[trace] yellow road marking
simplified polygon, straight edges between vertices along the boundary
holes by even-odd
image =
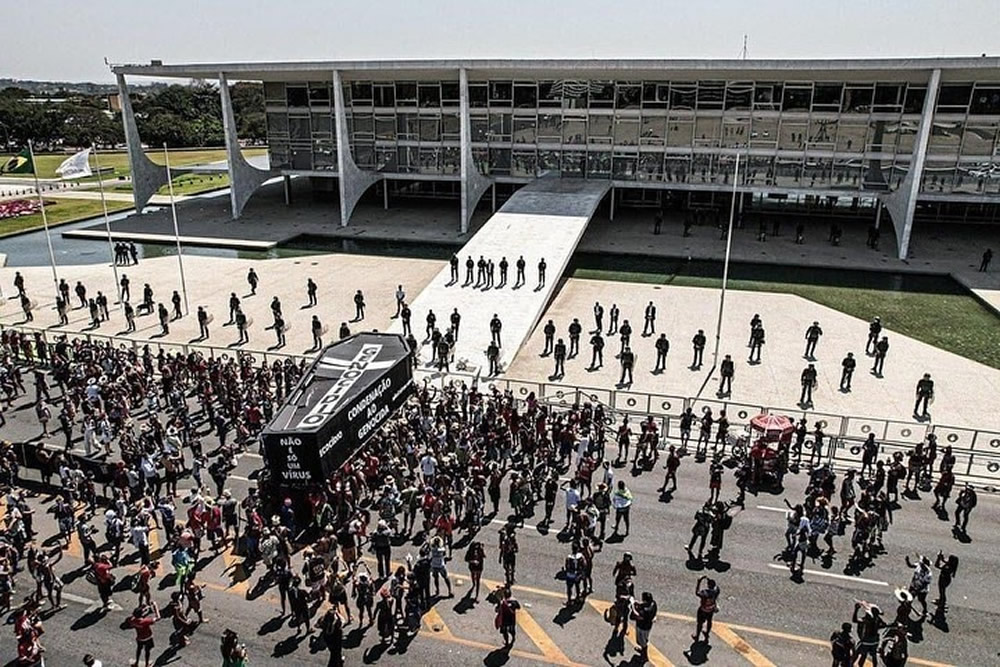
[[[647,655],[648,661],[656,667],[674,667],[673,663],[668,660],[652,643],[647,643]],[[593,600],[589,598],[587,600],[591,607],[598,611],[603,618],[605,612],[613,605],[609,601]],[[633,645],[638,645],[636,638],[634,623],[629,625],[626,636]]]
[[[447,626],[439,613],[435,608],[431,608],[423,615],[423,623],[427,629],[420,631],[420,635],[465,646],[482,650],[494,651],[499,647],[481,642],[456,637]],[[510,653],[514,656],[557,665],[575,665],[563,656],[563,659],[557,659],[547,654],[543,655],[526,652],[518,649],[512,649]],[[524,612],[518,613],[519,624]],[[525,633],[530,632],[526,628]]]
[[[731,627],[723,623],[714,623],[712,631],[721,639],[755,667],[776,667],[776,665],[758,651],[751,646],[731,629]]]
[[[453,634],[444,622],[438,611],[432,607],[424,615],[422,620],[431,632],[443,638],[454,638]]]
[[[249,578],[243,567],[244,557],[233,554],[231,546],[227,545],[223,549],[221,553],[225,567],[224,571],[230,574],[231,582],[226,589],[245,598],[249,590],[248,581]]]
[[[555,663],[566,665],[574,664],[562,651],[529,613],[522,608],[516,615],[517,623],[525,633],[534,643],[544,656]]]

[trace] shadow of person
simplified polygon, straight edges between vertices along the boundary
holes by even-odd
[[[689,648],[682,653],[687,659],[689,664],[696,665],[705,664],[708,660],[711,646],[707,641],[693,641]]]

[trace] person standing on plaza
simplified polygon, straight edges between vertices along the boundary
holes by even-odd
[[[967,535],[967,524],[972,510],[976,507],[978,500],[977,493],[970,483],[966,483],[956,499],[956,507],[953,527],[955,531],[960,531],[961,535]]]
[[[622,351],[620,355],[621,375],[619,385],[624,386],[631,386],[633,383],[633,373],[636,355],[631,348],[626,346]]]
[[[980,264],[979,268],[979,272],[988,272],[993,256],[993,252],[991,248],[987,248],[983,253]]]
[[[731,395],[732,380],[735,372],[735,366],[731,356],[727,354],[724,358],[720,365],[720,373],[721,379],[718,394],[719,397]]]
[[[865,353],[870,356],[874,354],[882,329],[882,325],[879,317],[875,317],[869,324],[869,334],[867,339]]]
[[[491,339],[498,347],[502,347],[501,338],[502,323],[497,314],[495,312],[491,320],[490,319],[489,327],[491,334]]]
[[[248,331],[248,318],[238,305],[235,312],[235,324],[237,328],[239,337],[238,340],[238,344],[249,342]]]
[[[496,343],[491,341],[487,349],[486,354],[489,364],[489,375],[494,376],[499,374],[499,348]]]
[[[748,346],[752,346],[754,330],[762,325],[762,320],[759,314],[755,313],[751,319],[750,324],[750,333],[748,339]]]
[[[526,262],[522,254],[516,262],[516,277],[514,287],[515,289],[525,284],[526,280],[525,275]]]
[[[815,359],[815,351],[819,338],[822,336],[823,332],[819,325],[818,321],[814,321],[812,325],[808,327],[805,334],[806,346],[804,356],[807,359]]]
[[[401,284],[397,286],[395,294],[396,307],[396,311],[392,318],[395,319],[399,317],[401,313],[402,309],[405,304],[406,295],[402,285]]]
[[[934,398],[934,383],[929,373],[925,373],[922,378],[916,385],[916,401],[914,409],[914,416],[925,419],[928,418],[928,408],[929,402]]]
[[[714,616],[718,609],[718,600],[721,591],[714,580],[702,575],[696,582],[695,594],[699,599],[699,604],[696,616],[696,631],[691,637],[696,643],[699,639],[704,632],[704,642],[708,644]]]
[[[883,336],[877,343],[875,347],[875,357],[873,366],[871,372],[878,377],[883,377],[883,370],[886,356],[889,348],[889,344],[887,336]]]
[[[318,287],[311,277],[307,279],[307,291],[308,307],[313,307],[318,304],[317,296]]]
[[[552,319],[549,319],[543,328],[544,340],[544,347],[542,355],[543,357],[551,353],[554,345],[554,337],[556,332],[556,328]]]
[[[655,342],[656,357],[656,361],[653,373],[659,373],[664,371],[666,366],[667,356],[669,349],[669,343],[665,333],[661,333]]]
[[[498,287],[503,287],[506,285],[508,278],[509,263],[505,256],[503,256],[498,264],[500,275],[500,279]]]
[[[759,323],[756,327],[752,328],[750,336],[750,355],[748,361],[752,364],[759,364],[761,361],[761,355],[762,347],[765,341],[765,328]]]
[[[362,290],[358,289],[353,298],[356,310],[354,321],[363,321],[365,314],[365,299]]]
[[[610,336],[614,335],[618,332],[619,324],[620,309],[617,306],[617,304],[613,303],[609,311],[609,327],[606,335]]]
[[[540,289],[545,287],[546,281],[546,271],[547,265],[545,259],[541,258],[538,264],[538,285],[536,289]]]
[[[703,356],[704,350],[707,340],[703,330],[700,328],[692,339],[693,353],[693,361],[691,367],[692,370],[700,369],[703,363]]]
[[[812,393],[817,383],[817,378],[818,374],[814,364],[810,363],[801,373],[801,383],[802,389],[799,404],[803,406],[812,406]]]
[[[477,288],[486,283],[486,270],[487,264],[483,255],[480,255],[480,257],[476,264],[477,271],[476,274],[476,280],[474,286]]]
[[[200,337],[201,340],[207,340],[209,337],[209,331],[208,327],[209,321],[208,313],[205,311],[204,306],[199,305],[197,312],[197,320],[199,325]]]
[[[412,312],[408,304],[404,303],[400,314],[400,318],[402,322],[403,335],[408,336],[412,335],[411,322],[412,316]]]
[[[579,343],[582,332],[582,326],[579,322],[578,318],[574,318],[568,328],[568,332],[570,341],[569,352],[569,358],[575,358],[579,353]]]
[[[852,352],[848,352],[846,356],[842,361],[842,372],[840,380],[840,391],[845,392],[851,392],[851,381],[857,364]]]
[[[474,281],[474,277],[475,262],[470,254],[467,258],[465,265],[466,267],[466,276],[464,284],[463,282],[463,287],[472,284]]]
[[[630,346],[630,339],[632,332],[632,328],[627,319],[623,320],[623,321],[619,331],[621,345],[620,354],[624,353],[625,349]]]
[[[644,328],[642,334],[643,337],[655,334],[655,329],[656,307],[652,301],[649,301],[644,312]]]
[[[313,349],[318,350],[322,348],[322,330],[323,326],[318,316],[313,314],[311,322],[311,330],[313,341]]]
[[[593,333],[590,340],[590,344],[592,348],[592,358],[590,366],[591,370],[597,369],[603,367],[603,352],[605,341],[601,335],[600,328]]]
[[[425,340],[429,340],[432,336],[435,329],[436,321],[436,315],[432,309],[429,309],[425,320],[426,324],[425,331]]]
[[[247,281],[250,287],[251,291],[251,295],[255,295],[256,293],[259,282],[258,276],[252,266],[248,271],[247,277]]]
[[[633,603],[631,612],[635,619],[636,649],[640,664],[644,665],[648,660],[649,636],[657,616],[658,609],[655,600],[650,592],[642,592],[641,600]]]
[[[285,335],[286,323],[280,314],[275,319],[273,327],[276,335],[276,348],[281,348],[285,346]]]
[[[150,607],[140,606],[135,608],[132,615],[127,621],[128,626],[134,629],[136,633],[135,639],[136,643],[135,658],[132,664],[138,667],[140,663],[140,657],[144,656],[145,667],[149,667],[151,663],[150,653],[154,646],[153,630],[152,626],[161,619],[159,610],[155,602]]]
[[[553,349],[553,356],[555,365],[553,375],[554,378],[562,378],[565,374],[564,366],[567,355],[567,348],[562,338],[559,338]]]
[[[457,342],[459,336],[459,332],[461,321],[461,315],[456,306],[450,316],[451,331],[454,341]]]
[[[166,307],[161,302],[158,306],[158,316],[161,328],[161,335],[165,336],[169,334],[169,313]]]
[[[449,262],[450,268],[450,284],[457,284],[459,281],[459,259],[457,254],[453,254]]]
[[[595,302],[593,309],[593,312],[595,324],[595,330],[599,332],[603,331],[603,324],[604,308],[599,302]]]

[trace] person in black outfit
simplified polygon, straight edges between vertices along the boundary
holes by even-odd
[[[362,290],[358,289],[353,299],[356,309],[355,321],[360,321],[364,319],[365,313],[365,302]]]
[[[457,343],[459,331],[461,319],[461,316],[456,306],[450,316],[451,328],[451,332],[454,339]]]
[[[567,354],[567,349],[563,339],[560,338],[556,343],[553,350],[553,354],[555,365],[553,375],[555,377],[561,377],[565,375],[564,365]]]
[[[993,252],[991,248],[987,248],[984,252],[982,256],[981,262],[979,268],[979,272],[987,272],[991,263],[993,255]]]
[[[659,337],[655,342],[656,355],[656,362],[654,370],[654,373],[661,372],[665,369],[668,351],[669,351],[669,342],[664,333],[661,333]]]
[[[544,348],[542,356],[546,356],[552,352],[556,330],[553,320],[549,319],[543,329],[544,337]]]
[[[546,271],[547,265],[544,258],[540,258],[538,265],[538,287],[539,289],[545,286],[546,280]]]
[[[635,355],[631,348],[627,347],[621,352],[620,359],[622,371],[619,384],[624,386],[633,384],[633,371],[635,360]]]
[[[317,315],[313,315],[311,323],[311,329],[313,340],[313,349],[318,350],[322,347],[322,324]]]
[[[626,348],[628,348],[630,344],[630,338],[632,331],[629,321],[626,318],[619,329],[621,344],[620,354],[624,352]]]
[[[814,321],[812,325],[808,327],[805,334],[806,344],[804,355],[805,358],[813,360],[816,347],[819,339],[823,332],[817,321]]]
[[[522,255],[518,259],[516,262],[516,278],[514,287],[516,288],[526,283],[525,272],[526,263]]]
[[[865,351],[868,356],[873,354],[880,335],[882,330],[882,326],[879,317],[875,317],[869,325],[869,333]]]
[[[924,374],[921,380],[918,381],[916,388],[916,401],[914,409],[914,415],[924,418],[928,416],[927,410],[929,402],[933,397],[934,391],[934,384],[930,374]]]
[[[853,356],[853,353],[849,352],[842,362],[842,374],[840,380],[840,390],[844,392],[851,392],[851,381],[857,363]]]
[[[695,336],[693,337],[692,342],[694,355],[692,365],[692,369],[700,369],[703,363],[703,354],[706,343],[706,337],[703,330],[699,329]]]
[[[209,339],[208,319],[208,315],[203,306],[198,306],[197,316],[200,332],[200,339],[205,340]]]
[[[644,317],[644,327],[642,335],[646,336],[655,334],[655,328],[656,308],[652,301],[650,301],[645,308]]]
[[[579,354],[579,342],[582,331],[582,326],[577,318],[574,318],[568,329],[570,341],[569,352],[569,358],[573,358]]]
[[[499,372],[499,348],[495,343],[491,341],[486,352],[489,363],[489,376],[496,376]]]
[[[810,364],[801,372],[801,382],[802,390],[800,398],[800,405],[812,405],[812,392],[816,384],[817,378],[817,373],[814,364]]]
[[[872,368],[872,373],[879,377],[882,377],[885,359],[889,348],[889,344],[887,336],[883,336],[876,345],[875,350],[875,357],[874,364]]]
[[[311,307],[316,306],[318,302],[317,297],[318,286],[311,278],[307,278],[307,290],[308,306]]]
[[[502,347],[500,335],[501,334],[502,324],[496,313],[494,313],[489,325],[492,339],[498,347]]]
[[[760,363],[762,347],[765,341],[765,328],[760,324],[759,324],[751,330],[749,363]]]
[[[502,287],[506,285],[508,279],[508,275],[509,263],[505,256],[502,256],[498,266],[499,266],[500,276],[499,287]]]
[[[591,369],[596,369],[603,366],[603,350],[605,342],[598,329],[591,337],[590,342],[592,349],[592,358],[590,366]]]
[[[406,336],[412,335],[411,322],[412,312],[407,303],[404,303],[400,314],[400,318],[402,322],[403,335]]]
[[[474,275],[475,263],[471,255],[467,259],[465,264],[466,268],[466,276],[464,284],[463,282],[463,287],[473,283],[474,279]]]
[[[726,354],[720,365],[720,373],[721,379],[718,392],[718,396],[725,396],[731,394],[731,387],[734,374],[734,363],[731,358],[731,355]]]
[[[457,254],[453,254],[449,262],[450,266],[450,282],[453,284],[459,282],[459,259]]]

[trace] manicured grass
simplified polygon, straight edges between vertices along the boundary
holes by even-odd
[[[226,159],[225,148],[206,148],[204,149],[180,149],[170,150],[171,167],[178,167],[222,161]],[[70,155],[61,153],[59,154],[36,154],[35,159],[39,177],[43,179],[53,179],[58,177],[54,170]],[[102,151],[99,156],[101,168],[113,167],[116,175],[128,175],[130,171],[127,153],[123,151],[106,152]],[[165,164],[163,150],[147,150],[147,154],[154,163]],[[243,149],[243,155],[248,158],[266,153],[265,147]],[[0,154],[0,163],[5,162],[10,156]],[[96,161],[91,155],[90,163],[92,168],[96,168]],[[21,175],[11,174],[12,177],[19,176],[30,179],[32,175]]]
[[[225,172],[213,175],[207,174],[185,174],[174,178],[174,194],[178,196],[183,195],[193,195],[229,186],[229,176]],[[132,193],[132,188],[130,182],[114,186],[114,191],[120,193]],[[161,195],[169,195],[169,189],[166,185],[157,192]]]
[[[46,211],[48,222],[50,226],[74,221],[103,214],[103,208],[100,200],[84,200],[51,198],[45,197]],[[32,215],[19,217],[6,220],[0,220],[0,235],[42,227],[42,220],[40,212]],[[131,202],[107,201],[108,213],[131,208]]]
[[[1000,319],[971,296],[958,294],[940,294],[783,283],[751,280],[729,280],[729,289],[794,294],[866,321],[878,315],[887,328],[937,347],[996,368],[1000,368],[1000,347],[997,343],[997,333],[1000,329]],[[623,272],[587,269],[576,269],[571,277],[651,284],[717,288],[721,286],[721,279],[639,272]]]

